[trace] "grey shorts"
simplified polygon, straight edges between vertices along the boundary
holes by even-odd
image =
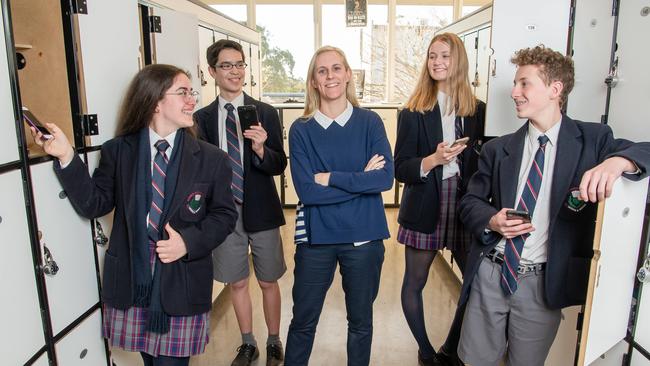
[[[235,229],[212,253],[214,273],[214,280],[225,283],[233,283],[246,278],[250,275],[248,256],[250,246],[255,274],[258,280],[269,282],[277,281],[286,271],[282,242],[279,227],[259,232],[249,233],[244,230],[240,204],[236,204],[238,217]]]
[[[458,354],[464,362],[473,366],[498,366],[503,356],[507,354],[506,366],[543,366],[558,329],[562,311],[548,308],[544,299],[544,273],[530,272],[520,276],[517,290],[513,295],[506,297],[500,287],[501,266],[488,259],[484,259],[480,264],[478,272],[472,283],[470,295],[464,317]]]

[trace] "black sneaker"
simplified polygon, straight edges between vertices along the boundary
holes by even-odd
[[[282,345],[270,344],[266,346],[267,353],[267,357],[266,366],[277,366],[282,365],[284,358]]]
[[[438,360],[435,354],[434,354],[430,357],[426,358],[422,357],[421,353],[418,350],[418,365],[421,366],[438,366],[442,365]]]
[[[441,347],[438,352],[437,355],[440,365],[447,366],[463,366],[464,364],[458,357],[456,353],[450,354],[452,353],[447,353],[444,349],[444,347]]]
[[[231,366],[247,366],[251,365],[251,362],[259,357],[259,352],[256,346],[249,344],[244,343],[237,350],[238,354],[237,355],[231,364]]]

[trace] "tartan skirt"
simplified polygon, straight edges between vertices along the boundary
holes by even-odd
[[[408,229],[400,225],[398,230],[397,241],[402,244],[421,250],[439,250],[446,247],[451,250],[464,249],[469,247],[471,239],[471,235],[465,230],[457,215],[459,198],[458,191],[459,176],[457,175],[442,181],[442,188],[440,194],[440,212],[438,222],[434,233],[424,233]]]

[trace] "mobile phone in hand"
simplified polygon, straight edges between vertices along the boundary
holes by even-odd
[[[530,214],[526,211],[520,210],[508,210],[507,209],[506,214],[508,220],[519,219],[523,220],[524,223],[529,223],[531,222],[531,218]]]
[[[34,128],[42,134],[42,140],[48,140],[53,138],[53,136],[49,130],[38,120],[30,110],[25,107],[22,107],[22,111],[23,119],[28,125]]]
[[[469,139],[469,137],[464,137],[459,139],[458,139],[453,142],[450,146],[450,148],[453,148],[460,145],[465,145],[468,143]]]
[[[239,119],[240,124],[242,131],[252,128],[250,127],[259,123],[259,119],[255,105],[244,105],[237,108]]]

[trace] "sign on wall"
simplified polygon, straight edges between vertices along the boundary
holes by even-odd
[[[367,23],[367,0],[346,0],[346,21],[347,27],[365,27]]]

